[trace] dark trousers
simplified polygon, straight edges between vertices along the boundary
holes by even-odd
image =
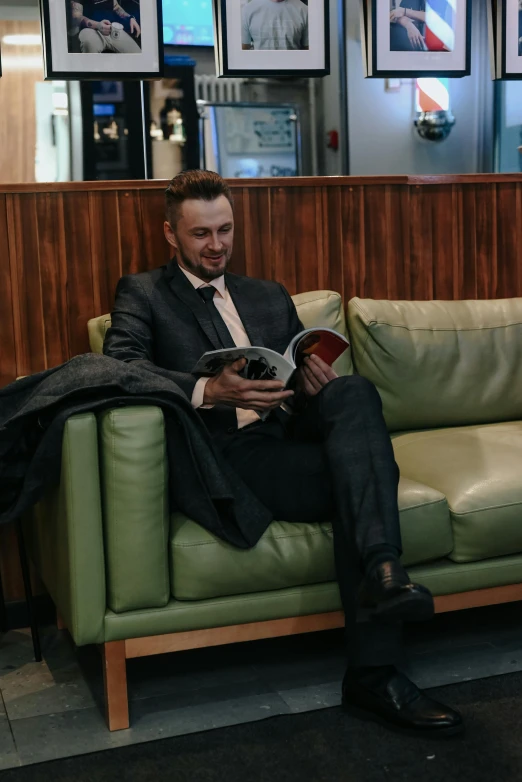
[[[393,450],[383,417],[379,394],[370,382],[358,375],[333,380],[315,397],[311,399],[304,413],[292,417],[279,410],[266,421],[216,439],[219,448],[240,476],[277,519],[293,522],[332,521],[336,570],[346,621],[348,664],[355,666],[396,664],[402,659],[401,627],[368,621],[358,623],[356,595],[362,578],[364,558],[377,546],[388,545],[401,550],[397,493],[399,471],[394,459]]]

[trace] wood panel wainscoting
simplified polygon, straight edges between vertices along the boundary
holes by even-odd
[[[431,177],[337,177],[231,181],[236,213],[236,238],[231,270],[241,274],[281,281],[291,293],[327,288],[341,292],[346,302],[353,296],[409,300],[522,297],[522,174]],[[168,261],[169,255],[162,228],[165,181],[135,181],[0,185],[0,387],[23,375],[45,370],[89,350],[86,323],[91,318],[111,310],[116,283],[122,275],[152,269]],[[23,594],[11,531],[0,528],[0,566],[8,599],[17,599]]]

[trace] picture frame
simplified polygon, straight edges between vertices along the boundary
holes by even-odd
[[[161,79],[164,72],[164,56],[162,0],[49,0],[39,0],[43,39],[45,75],[45,80],[76,80],[115,81]]]
[[[472,0],[361,0],[361,15],[363,46],[366,76],[372,78],[395,78],[440,77],[459,78],[470,75],[471,69],[471,42]]]
[[[490,0],[490,39],[492,39],[494,67],[493,78],[505,80],[522,80],[522,0]]]
[[[215,51],[217,75],[229,77],[264,77],[289,76],[309,78],[330,75],[330,26],[329,3],[324,0],[291,0],[291,4],[283,6],[273,0],[274,8],[266,5],[266,0],[214,0],[214,22],[216,41]]]

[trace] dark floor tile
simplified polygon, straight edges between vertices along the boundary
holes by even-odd
[[[15,767],[20,765],[20,760],[11,729],[9,721],[4,711],[0,700],[0,770],[4,770]]]
[[[95,705],[87,683],[79,666],[77,656],[70,640],[62,633],[53,632],[42,633],[42,649],[44,660],[38,664],[34,661],[31,638],[28,632],[12,631],[4,637],[0,650],[0,688],[9,720],[20,719],[64,711],[73,711],[84,708],[89,708]]]
[[[13,721],[12,726],[21,760],[23,765],[86,753],[178,735],[209,730],[219,727],[255,721],[290,712],[288,706],[277,694],[265,690],[262,685],[250,683],[237,691],[220,688],[186,694],[178,699],[168,696],[140,700],[131,706],[131,729],[110,733],[100,712],[97,708]]]

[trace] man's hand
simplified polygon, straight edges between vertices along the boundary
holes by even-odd
[[[207,382],[204,395],[204,406],[210,405],[223,404],[244,409],[268,412],[278,408],[282,403],[293,395],[294,391],[284,391],[284,384],[279,381],[249,381],[239,375],[246,365],[246,359],[240,359],[232,364],[226,366],[215,376]]]
[[[405,19],[404,22],[399,22],[405,27],[409,39],[413,49],[424,50],[425,41],[422,35],[416,25],[408,19]]]
[[[335,371],[326,363],[320,358],[314,354],[304,359],[302,367],[298,370],[300,387],[308,397],[315,396],[330,382],[338,377]]]
[[[105,36],[110,36],[111,32],[111,22],[107,20],[104,20],[99,22],[97,28],[100,33]]]
[[[137,38],[139,38],[141,34],[141,30],[140,26],[136,20],[132,17],[130,21],[130,31],[131,35],[133,35]]]
[[[396,9],[391,11],[390,16],[390,22],[395,23],[400,19],[405,17],[406,13],[406,9],[404,8],[398,8]]]

